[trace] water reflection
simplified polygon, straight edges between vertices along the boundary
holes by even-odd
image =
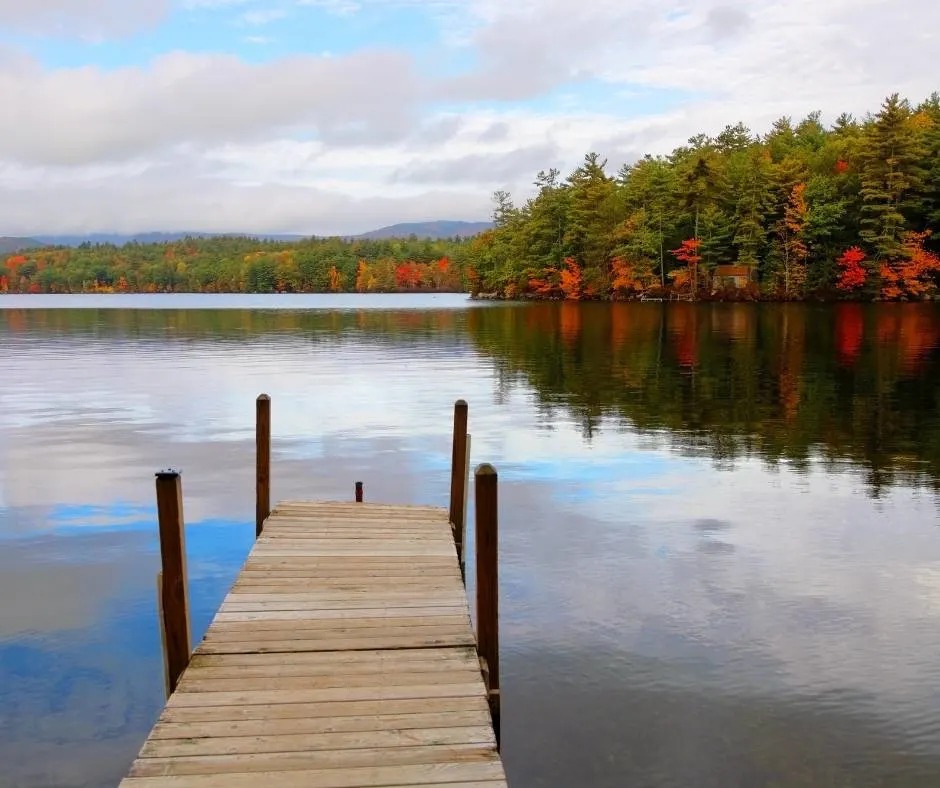
[[[935,660],[940,620],[940,538],[936,530],[938,313],[931,307],[717,307],[567,304],[420,309],[321,311],[0,310],[0,763],[0,786],[114,785],[134,755],[163,701],[154,593],[157,560],[152,472],[167,465],[182,466],[196,638],[200,636],[250,546],[252,536],[253,398],[263,389],[274,396],[274,498],[351,498],[353,480],[365,479],[367,499],[445,504],[449,473],[451,404],[459,396],[470,400],[474,461],[493,460],[501,471],[504,755],[513,786],[919,786],[940,784],[940,670]]]

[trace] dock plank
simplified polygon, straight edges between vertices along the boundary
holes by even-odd
[[[294,788],[388,788],[398,786],[501,788],[507,786],[490,717],[466,596],[446,510],[430,507],[288,501],[275,506],[248,558],[123,782],[121,788]]]

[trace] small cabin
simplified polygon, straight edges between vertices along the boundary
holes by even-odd
[[[755,279],[755,272],[753,266],[743,265],[720,265],[716,267],[713,275],[712,284],[713,290],[732,289],[743,289],[749,286]]]

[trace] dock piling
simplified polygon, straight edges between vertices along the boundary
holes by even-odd
[[[261,394],[256,401],[256,538],[261,535],[264,522],[270,515],[270,444],[271,422],[271,399],[267,394]]]
[[[188,665],[192,651],[190,629],[184,525],[182,502],[181,477],[179,471],[167,470],[156,473],[156,490],[162,571],[158,577],[159,601],[158,607],[161,621],[165,658],[166,691],[171,695],[175,690],[181,675]]]
[[[487,681],[488,696],[497,745],[500,741],[499,648],[498,571],[498,478],[496,470],[489,464],[481,464],[475,471],[476,559],[477,644],[484,674]]]
[[[468,404],[464,399],[456,400],[454,411],[450,504],[449,515],[459,562],[462,566],[464,562],[464,516],[468,469],[467,463],[468,423]]]

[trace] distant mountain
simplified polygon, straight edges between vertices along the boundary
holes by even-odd
[[[236,237],[246,236],[279,241],[298,241],[310,236],[290,234],[219,233],[193,232],[149,232],[134,234],[95,233],[80,235],[45,235],[37,236],[38,240],[51,245],[76,247],[84,243],[97,244],[112,244],[116,246],[122,246],[127,243],[135,243],[146,244],[175,242],[185,238]]]
[[[0,238],[0,253],[39,247],[46,245],[76,247],[84,243],[122,246],[128,243],[150,244],[175,242],[187,237],[198,238],[223,237],[247,237],[286,242],[296,242],[312,237],[308,235],[293,234],[241,233],[174,232],[147,232],[133,234],[101,233],[49,235],[40,235],[30,238]],[[396,224],[353,236],[346,236],[352,240],[406,238],[413,235],[419,238],[437,239],[458,237],[471,237],[491,228],[492,224],[488,222],[474,222],[441,220],[435,221]]]
[[[435,239],[459,237],[471,237],[492,228],[492,224],[488,222],[474,222],[442,220],[436,221],[409,223],[401,223],[377,229],[354,237],[358,239],[375,239],[406,238],[413,234],[419,238],[428,238]]]
[[[41,248],[44,244],[40,241],[34,238],[14,237],[0,237],[0,254],[6,254],[30,249]]]

